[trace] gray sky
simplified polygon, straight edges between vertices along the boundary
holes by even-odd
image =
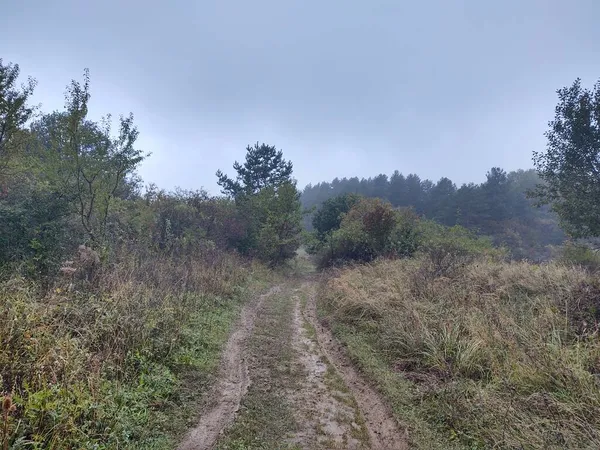
[[[260,141],[278,146],[293,163],[300,186],[343,176],[372,176],[397,170],[436,180],[447,175],[456,182],[481,181],[490,167],[498,165],[508,170],[531,167],[531,151],[545,148],[544,132],[556,106],[556,90],[580,76],[587,87],[600,78],[600,0],[419,1],[283,0],[232,1],[174,0],[167,2],[132,0],[4,0],[0,12],[0,58],[20,64],[23,73],[39,79],[34,102],[41,102],[45,111],[62,108],[65,86],[72,78],[81,79],[83,68],[89,67],[92,79],[92,116],[133,112],[141,134],[138,146],[153,153],[140,170],[144,180],[164,187],[205,188],[217,193],[215,171],[220,168],[230,172],[234,159],[243,160],[247,144]]]

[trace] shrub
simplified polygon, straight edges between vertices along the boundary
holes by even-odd
[[[334,231],[339,229],[344,215],[350,211],[350,209],[360,201],[361,197],[355,194],[345,194],[326,200],[319,209],[314,216],[312,222],[313,227],[319,239],[323,241]]]
[[[409,254],[416,243],[416,236],[414,232],[415,220],[407,213],[394,210],[390,204],[379,199],[373,199],[363,198],[357,203],[343,216],[339,229],[335,231],[326,239],[320,254],[320,266],[330,265],[338,261],[351,261],[368,262],[380,256],[393,256]]]
[[[418,215],[410,208],[403,208],[395,211],[396,223],[391,233],[389,246],[391,254],[400,257],[408,257],[413,255],[419,248],[422,242],[422,222]]]
[[[490,239],[478,236],[471,231],[461,226],[445,227],[434,222],[422,222],[421,228],[422,232],[419,250],[427,256],[426,261],[432,276],[444,276],[453,270],[464,266],[480,256],[501,256],[504,251],[494,248]]]
[[[569,242],[562,247],[558,259],[563,263],[570,265],[577,265],[592,271],[596,271],[600,270],[600,253],[583,244]]]
[[[342,217],[340,228],[334,231],[326,238],[321,246],[319,258],[321,267],[348,261],[369,262],[379,257],[395,258],[412,256],[418,251],[428,255],[429,271],[436,276],[467,263],[477,256],[482,254],[498,256],[504,252],[493,248],[490,240],[484,237],[480,237],[460,226],[448,227],[429,221],[421,219],[410,209],[393,209],[390,204],[378,199],[363,198],[357,203]]]

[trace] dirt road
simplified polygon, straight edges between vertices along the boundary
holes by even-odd
[[[315,303],[316,283],[312,278],[295,278],[271,290],[246,306],[224,352],[219,380],[211,393],[211,401],[195,427],[180,446],[180,450],[227,449],[364,449],[391,450],[406,448],[406,439],[386,405],[350,363],[328,329],[318,322]]]

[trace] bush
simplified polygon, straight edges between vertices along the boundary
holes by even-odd
[[[320,257],[320,266],[329,265],[338,261],[356,261],[367,262],[383,255],[390,250],[392,232],[397,224],[396,214],[390,204],[378,199],[370,199],[364,198],[357,203],[343,216],[339,229],[332,232],[325,244]]]
[[[301,229],[302,213],[299,199],[300,195],[294,183],[287,182],[277,186],[270,186],[263,188],[255,194],[241,196],[236,199],[236,206],[239,210],[245,225],[245,237],[238,242],[237,249],[243,254],[257,258],[271,265],[278,265],[294,257],[301,241]]]
[[[369,262],[379,257],[395,258],[412,256],[418,251],[428,255],[432,275],[438,275],[471,261],[476,256],[485,254],[498,256],[502,254],[502,250],[494,250],[490,240],[484,237],[480,237],[460,226],[448,227],[421,219],[410,209],[393,209],[390,204],[378,199],[363,198],[350,209],[342,218],[340,227],[325,238],[321,245],[319,259],[321,267],[350,261]]]
[[[389,246],[391,254],[398,257],[411,257],[421,246],[423,233],[422,228],[423,223],[417,214],[411,209],[405,208],[396,210],[396,223],[391,233]]]
[[[345,194],[326,200],[313,217],[312,224],[315,231],[319,239],[323,241],[335,230],[339,229],[344,215],[348,213],[352,207],[360,201],[361,197],[355,194]]]
[[[593,272],[600,270],[600,253],[583,244],[569,242],[561,248],[558,259],[563,263],[569,265],[577,265]]]
[[[446,276],[453,270],[464,266],[480,256],[493,256],[498,257],[504,254],[503,250],[494,248],[490,239],[485,237],[481,237],[461,226],[445,227],[430,221],[421,223],[421,240],[419,250],[427,256],[426,261],[431,276]]]

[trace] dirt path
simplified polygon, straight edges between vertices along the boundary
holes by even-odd
[[[292,279],[282,287],[273,289],[243,311],[240,323],[229,339],[224,355],[220,379],[212,394],[213,402],[179,448],[183,450],[216,448],[225,450],[242,449],[361,449],[392,450],[406,448],[406,438],[399,430],[388,408],[348,362],[342,350],[325,327],[317,320],[315,303],[316,281]]]
[[[354,367],[341,347],[333,337],[329,329],[322,325],[317,319],[316,306],[316,294],[314,285],[305,286],[309,296],[305,312],[308,322],[315,328],[317,337],[320,347],[327,358],[334,366],[352,393],[365,419],[372,448],[386,450],[406,449],[408,439],[405,434],[401,433],[397,422],[394,418],[390,409],[376,392],[363,378]]]
[[[232,423],[240,405],[241,400],[246,393],[250,382],[246,358],[243,351],[245,341],[252,332],[257,311],[265,299],[277,292],[281,289],[277,285],[265,294],[259,297],[257,301],[249,304],[243,308],[239,322],[228,340],[224,352],[217,383],[210,393],[210,398],[214,401],[208,407],[206,413],[202,415],[196,427],[190,431],[185,439],[179,446],[179,450],[203,450],[212,448],[222,430]]]
[[[293,346],[302,371],[302,376],[299,389],[289,393],[294,405],[296,422],[300,425],[299,430],[291,437],[290,442],[301,448],[344,449],[370,449],[369,435],[361,413],[353,396],[334,367],[322,352],[317,341],[314,327],[306,321],[304,312],[308,297],[303,285],[292,298],[294,302],[293,333]]]

